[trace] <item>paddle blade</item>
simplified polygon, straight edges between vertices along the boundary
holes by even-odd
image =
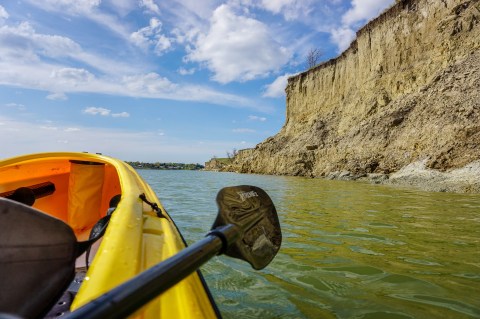
[[[224,188],[218,193],[216,201],[219,208],[219,213],[211,229],[230,224],[234,224],[242,232],[240,239],[230,244],[225,253],[226,255],[249,262],[254,269],[262,269],[268,265],[274,258],[281,246],[282,237],[280,225],[275,207],[272,201],[266,192],[260,188],[254,186],[242,185],[241,186],[229,187]]]

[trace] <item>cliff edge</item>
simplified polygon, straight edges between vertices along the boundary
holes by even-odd
[[[431,190],[450,191],[480,192],[480,0],[402,0],[357,32],[357,38],[343,54],[314,68],[290,78],[286,89],[287,97],[286,123],[278,134],[250,149],[240,151],[227,170],[248,173],[291,175],[346,179],[368,178],[374,181],[416,186]]]

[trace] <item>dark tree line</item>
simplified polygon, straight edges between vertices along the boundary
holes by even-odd
[[[197,164],[174,163],[172,162],[166,163],[162,163],[158,162],[154,163],[138,162],[140,161],[129,162],[127,161],[128,164],[135,168],[151,169],[170,170],[199,170],[204,168],[204,166],[200,164],[196,163]]]

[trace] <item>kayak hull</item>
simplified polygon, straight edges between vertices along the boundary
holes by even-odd
[[[171,218],[165,211],[153,190],[137,173],[132,167],[122,161],[101,155],[84,153],[65,153],[32,154],[8,159],[0,161],[0,195],[22,187],[30,187],[38,185],[37,189],[49,187],[50,193],[45,192],[36,197],[33,207],[64,221],[72,228],[78,240],[87,240],[91,229],[99,219],[106,215],[110,207],[112,198],[121,194],[120,201],[115,208],[105,233],[92,259],[91,264],[71,307],[72,311],[139,274],[143,271],[176,254],[186,247],[183,239]],[[139,310],[133,317],[147,318],[217,318],[219,313],[199,272],[195,272]],[[139,198],[142,193],[149,202],[157,204],[162,213],[160,218],[153,208]],[[77,262],[78,267],[83,267],[81,257]]]

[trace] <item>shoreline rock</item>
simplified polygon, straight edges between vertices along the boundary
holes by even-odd
[[[437,170],[427,168],[427,159],[409,164],[397,172],[390,174],[389,178],[385,180],[382,184],[398,186],[411,187],[427,191],[440,192],[473,193],[480,193],[480,160],[473,162],[462,167],[444,172]]]
[[[468,164],[463,167],[444,172],[434,169],[427,168],[428,158],[409,164],[398,171],[390,174],[375,173],[371,173],[359,176],[347,171],[337,171],[326,174],[325,179],[336,180],[341,180],[362,181],[377,184],[417,189],[422,191],[439,192],[472,193],[480,193],[480,160]]]

